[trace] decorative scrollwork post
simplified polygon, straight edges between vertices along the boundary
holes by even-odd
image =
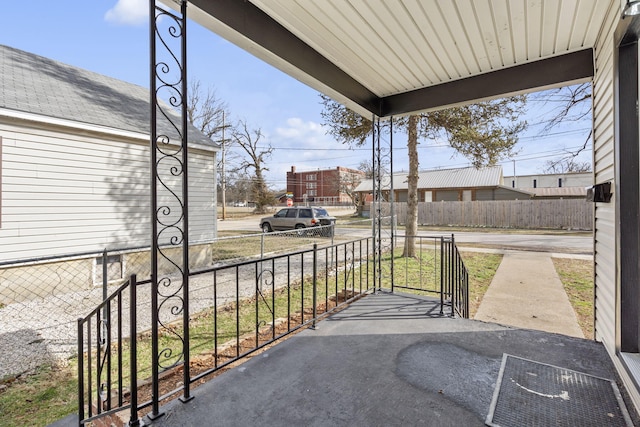
[[[162,416],[159,412],[159,373],[182,364],[184,373],[183,401],[190,399],[189,376],[189,309],[188,305],[189,283],[188,219],[187,86],[186,47],[186,0],[175,2],[181,5],[179,15],[158,5],[155,0],[150,0],[150,100],[151,210],[151,268],[152,290],[152,413],[148,416],[155,418]],[[160,334],[168,338],[162,349],[159,345]],[[182,327],[175,327],[176,322],[182,320]]]
[[[381,134],[380,118],[373,116],[372,132],[373,140],[372,148],[373,180],[373,199],[370,214],[372,219],[374,272],[374,292],[382,289],[383,275],[382,255],[386,251],[390,251],[390,275],[391,289],[393,289],[393,259],[395,220],[392,153],[393,147],[393,119],[389,118],[389,140],[386,146]],[[383,201],[388,201],[390,205],[390,210],[387,215],[382,209]],[[383,226],[388,221],[388,227]]]

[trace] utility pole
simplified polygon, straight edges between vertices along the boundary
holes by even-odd
[[[225,112],[223,109],[222,114],[222,159],[221,184],[222,206],[222,219],[226,221],[226,183],[225,160]]]

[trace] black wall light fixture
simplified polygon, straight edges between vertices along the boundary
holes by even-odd
[[[606,183],[597,184],[591,187],[587,188],[587,201],[595,202],[599,202],[610,203],[612,195],[611,190],[611,182],[604,182]]]

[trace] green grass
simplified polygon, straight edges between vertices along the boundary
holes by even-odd
[[[462,258],[469,272],[469,302],[470,318],[474,318],[479,307],[483,297],[487,290],[502,260],[502,254],[495,254],[475,252],[461,252]]]
[[[76,362],[73,358],[67,367],[42,366],[34,374],[21,377],[6,385],[6,389],[0,393],[0,424],[4,427],[45,426],[78,410],[77,405],[77,368]]]
[[[439,251],[434,251],[432,247],[422,247],[417,244],[416,257],[402,257],[403,249],[398,247],[394,252],[394,284],[403,291],[402,287],[409,287],[415,289],[408,289],[407,292],[412,293],[436,292],[439,291],[440,270],[440,262]],[[391,276],[389,267],[384,267],[383,286],[391,287]],[[389,254],[382,259],[387,262],[390,258]]]
[[[593,339],[594,335],[594,293],[593,270],[593,262],[589,260],[558,258],[552,258],[555,267],[575,312],[579,324],[584,334],[586,339]]]
[[[252,233],[251,237],[242,233],[243,237],[231,238],[219,240],[212,244],[212,260],[216,261],[245,258],[249,254],[267,254],[298,250],[317,241],[319,246],[328,244],[332,241],[326,237],[307,235],[299,236],[293,233],[273,234]],[[239,232],[226,232],[228,237],[234,237]]]
[[[427,244],[421,248],[418,244],[416,258],[402,258],[402,248],[394,250],[394,276],[396,285],[401,286],[408,284],[413,288],[417,288],[421,290],[406,290],[406,292],[413,293],[434,292],[438,290],[440,267],[439,249]],[[476,252],[460,252],[461,256],[469,274],[469,302],[470,318],[474,317],[485,293],[489,286],[502,260],[502,255]],[[389,267],[382,270],[386,276],[390,278]],[[384,286],[390,286],[390,280],[383,280]],[[391,259],[388,255],[385,260]]]

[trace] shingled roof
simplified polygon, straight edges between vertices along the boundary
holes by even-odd
[[[0,109],[33,114],[46,118],[62,119],[90,125],[145,134],[149,134],[150,123],[149,114],[149,90],[143,87],[66,64],[0,44]],[[219,146],[191,125],[189,131],[189,143],[214,148]],[[172,126],[162,115],[158,115],[158,132],[176,136]],[[169,106],[164,109],[173,113]]]

